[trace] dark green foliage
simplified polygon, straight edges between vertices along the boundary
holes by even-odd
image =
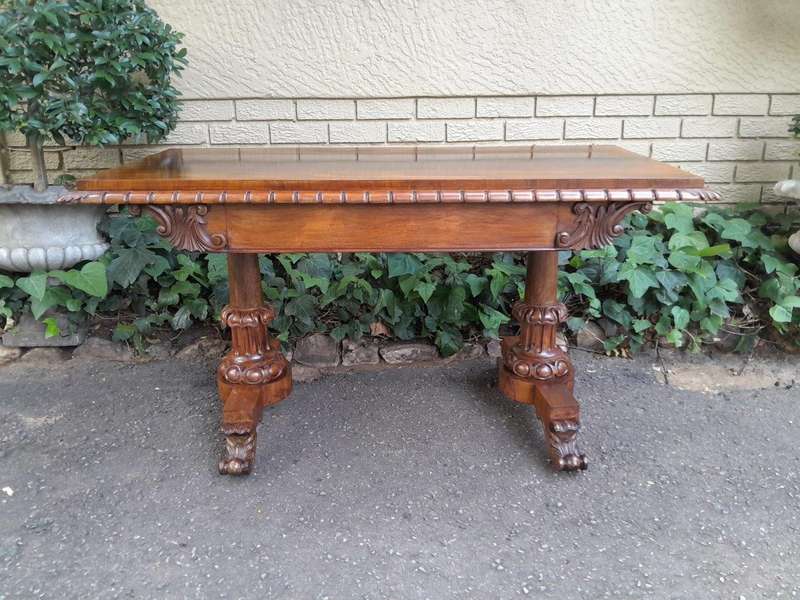
[[[171,85],[171,76],[184,68],[186,51],[177,47],[183,35],[174,31],[140,0],[0,0],[0,131],[17,130],[26,136],[34,173],[34,188],[42,192],[48,184],[43,151],[44,142],[52,138],[59,144],[117,144],[128,137],[137,136],[156,143],[177,125],[178,91]]]
[[[619,334],[606,341],[608,349],[624,344],[634,349],[660,336],[675,345],[697,349],[725,328],[741,334],[741,348],[749,348],[762,327],[771,327],[796,342],[800,337],[800,283],[797,264],[786,247],[786,235],[800,224],[800,216],[771,215],[751,209],[710,209],[695,217],[691,206],[670,204],[648,216],[634,215],[614,246],[575,253],[562,253],[561,294],[573,313],[567,326],[575,332],[589,319],[604,317],[619,325]],[[272,327],[283,342],[309,333],[324,331],[338,339],[368,335],[377,327],[401,339],[426,337],[434,341],[445,356],[457,351],[465,339],[482,336],[496,337],[501,326],[509,322],[510,305],[523,291],[524,268],[519,254],[497,253],[490,255],[373,254],[287,254],[260,258],[264,293],[279,314]],[[119,317],[115,336],[138,345],[156,328],[182,329],[218,315],[227,298],[226,256],[175,252],[155,232],[155,223],[148,218],[130,219],[123,215],[108,218],[104,227],[113,247],[101,261],[65,272],[49,274],[64,283],[53,287],[43,273],[15,279],[0,276],[0,322],[28,305],[38,317],[48,306],[62,306],[77,315],[100,313]],[[108,294],[97,277],[103,272],[107,277]]]
[[[116,144],[128,136],[146,134],[150,141],[160,140],[176,125],[177,93],[170,82],[171,75],[184,67],[185,49],[177,49],[182,35],[174,31],[140,0],[36,0],[2,0],[0,7],[0,128],[54,139],[62,145],[65,138],[88,144]]]
[[[579,329],[587,318],[605,317],[618,324],[623,334],[605,341],[608,349],[627,342],[634,350],[649,338],[662,336],[671,344],[696,349],[723,330],[741,334],[741,347],[748,347],[762,327],[769,326],[797,341],[800,329],[800,287],[797,264],[786,244],[787,237],[800,223],[798,215],[769,215],[754,208],[740,207],[735,211],[715,208],[694,216],[692,206],[669,203],[648,216],[634,215],[627,232],[611,246],[598,250],[580,252],[571,257],[564,267],[563,284],[574,299],[573,312],[583,316],[572,317],[568,324],[573,331]]]

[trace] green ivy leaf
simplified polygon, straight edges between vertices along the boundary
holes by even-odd
[[[463,339],[461,334],[457,329],[449,328],[444,328],[437,332],[435,340],[435,343],[443,357],[451,356],[460,350],[463,344]]]
[[[490,292],[493,300],[498,301],[508,281],[508,276],[504,273],[496,270],[490,278]]]
[[[458,286],[451,289],[448,295],[446,309],[446,316],[449,322],[456,323],[460,320],[464,309],[464,305],[466,298],[466,288]]]
[[[138,332],[136,327],[132,324],[128,324],[120,323],[115,328],[112,335],[112,339],[115,341],[127,341],[134,337]]]
[[[59,336],[61,332],[61,330],[55,318],[49,317],[42,320],[42,322],[45,326],[45,330],[44,337],[47,339],[54,337]]]
[[[626,262],[620,270],[620,279],[627,280],[629,285],[629,289],[633,296],[639,298],[643,296],[648,289],[658,287],[659,283],[650,267],[638,266],[633,266]]]
[[[638,235],[634,237],[631,245],[627,252],[627,260],[637,264],[654,264],[663,259],[661,254],[656,248],[656,238],[648,235]]]
[[[419,295],[423,302],[427,303],[435,291],[437,287],[435,283],[431,282],[420,282],[413,288]]]
[[[65,288],[59,287],[50,287],[45,292],[41,299],[32,298],[31,303],[31,312],[35,319],[39,320],[48,310],[56,306],[63,305],[71,298],[70,294]]]
[[[726,222],[720,236],[725,239],[729,239],[741,242],[745,240],[752,230],[752,226],[745,220],[741,218],[733,218]]]
[[[674,328],[677,330],[683,330],[687,328],[689,324],[690,320],[690,315],[689,311],[679,306],[673,306],[671,310],[672,318],[673,316]]]
[[[567,319],[566,324],[570,331],[576,333],[583,329],[586,326],[587,320],[579,317],[572,316]]]
[[[684,336],[683,332],[676,329],[672,329],[667,333],[666,338],[667,342],[677,347],[683,346]]]
[[[692,232],[694,228],[693,217],[693,212],[690,206],[682,204],[670,204],[667,210],[670,211],[665,214],[664,221],[665,225],[669,228],[682,233],[688,233]]]
[[[14,286],[14,280],[11,278],[7,276],[0,273],[0,288],[13,288]]]
[[[697,271],[701,264],[702,260],[700,257],[689,254],[683,250],[676,250],[671,252],[668,261],[675,268],[686,273],[693,273]]]
[[[800,307],[800,296],[795,295],[791,295],[783,298],[780,302],[781,305],[787,308],[796,308]]]
[[[711,314],[705,317],[700,320],[700,327],[709,334],[714,335],[719,331],[723,323],[723,320],[720,316]]]
[[[702,250],[690,250],[684,249],[685,252],[701,257],[707,258],[719,256],[726,256],[730,254],[731,250],[730,244],[719,244],[707,247]]]
[[[688,232],[678,232],[672,235],[668,242],[668,246],[671,250],[688,248],[687,253],[699,252],[708,248],[709,244],[705,234],[699,231],[690,231]]]
[[[387,259],[388,263],[388,273],[390,277],[399,277],[403,275],[413,275],[422,269],[422,263],[412,254],[403,253],[401,254],[389,254]]]
[[[47,288],[47,273],[32,273],[31,275],[18,278],[15,285],[30,296],[34,300],[42,301],[45,295]]]
[[[469,288],[471,295],[476,298],[480,295],[485,288],[488,281],[486,277],[476,275],[476,274],[471,273],[466,276],[465,281]]]
[[[132,285],[137,279],[147,265],[154,261],[155,254],[152,251],[140,248],[118,248],[117,255],[108,266],[108,275],[112,282],[119,284],[121,287],[126,288]]]
[[[769,309],[769,314],[773,320],[779,323],[790,323],[792,320],[792,315],[791,310],[787,309],[786,307],[779,304],[776,304]]]
[[[49,275],[74,288],[82,291],[90,295],[100,298],[106,297],[108,293],[108,281],[106,267],[102,262],[88,262],[80,270],[74,269],[67,271],[51,271]]]
[[[479,319],[489,337],[498,337],[498,331],[500,326],[510,321],[510,318],[505,314],[500,312],[489,306],[482,304],[479,310]]]

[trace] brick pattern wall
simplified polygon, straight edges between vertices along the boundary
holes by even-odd
[[[48,146],[46,160],[53,177],[65,172],[78,177],[100,169],[131,161],[168,146],[282,145],[286,144],[339,145],[394,144],[506,144],[614,143],[644,155],[675,164],[702,177],[729,202],[782,203],[771,193],[775,181],[791,177],[800,178],[800,140],[792,139],[787,131],[792,114],[800,114],[800,94],[762,94],[622,95],[584,96],[401,98],[365,99],[261,99],[185,100],[180,123],[163,145],[149,146],[132,143],[104,149]],[[21,136],[7,133],[10,181],[23,183],[31,181],[30,161]]]

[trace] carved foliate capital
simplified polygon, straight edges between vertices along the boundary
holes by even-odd
[[[568,317],[568,308],[562,303],[547,305],[534,305],[528,304],[522,301],[517,301],[512,307],[512,315],[514,319],[521,323],[525,323],[531,325],[551,325],[556,326],[560,323],[566,321]]]
[[[189,251],[219,252],[227,248],[227,240],[224,234],[209,234],[206,216],[209,208],[205,205],[129,205],[129,213],[136,216],[141,215],[143,207],[158,223],[157,233],[171,242],[176,248]]]
[[[223,326],[234,328],[242,328],[265,327],[275,318],[275,311],[269,306],[265,306],[254,308],[246,309],[227,306],[222,310],[220,318]]]
[[[646,213],[652,209],[652,201],[642,202],[622,202],[596,203],[578,202],[573,205],[572,211],[575,216],[574,224],[571,229],[559,232],[556,237],[556,247],[560,248],[581,249],[589,249],[598,248],[612,243],[614,239],[623,233],[623,228],[620,223],[625,216],[635,210]]]

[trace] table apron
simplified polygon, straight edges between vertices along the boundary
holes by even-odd
[[[468,204],[395,205],[251,206],[245,205],[209,206],[208,219],[209,232],[224,234],[227,240],[226,252],[369,252],[539,250],[555,249],[557,232],[574,221],[570,203],[542,203],[514,205]]]

